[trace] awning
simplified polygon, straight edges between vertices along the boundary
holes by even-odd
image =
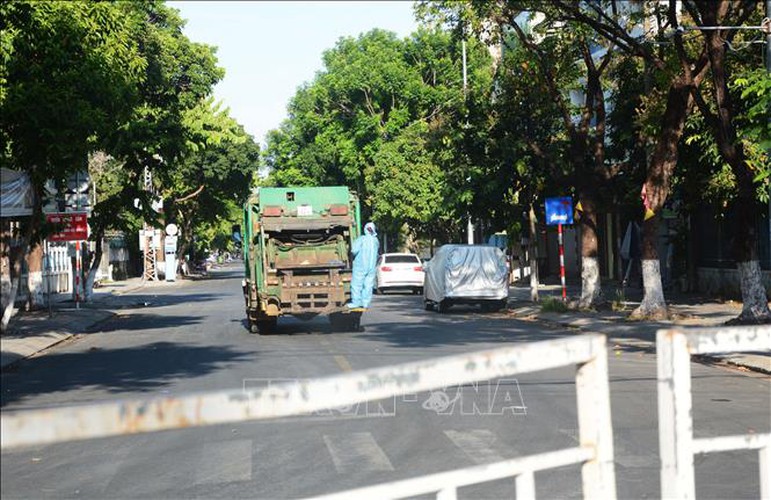
[[[0,216],[6,218],[28,216],[32,215],[32,204],[33,198],[32,191],[28,175],[23,172],[19,172],[4,168],[0,168]]]

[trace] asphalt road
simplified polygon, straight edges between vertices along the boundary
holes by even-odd
[[[0,493],[5,498],[292,498],[326,493],[576,445],[577,430],[574,370],[561,368],[473,386],[447,388],[439,393],[414,395],[346,409],[273,421],[245,423],[67,443],[3,452]],[[260,336],[247,333],[240,287],[240,267],[234,265],[214,273],[211,279],[141,290],[127,297],[118,315],[77,338],[2,374],[2,410],[6,410],[257,386],[298,378],[308,378],[475,350],[578,334],[467,307],[454,308],[446,315],[424,311],[419,296],[391,294],[376,296],[371,310],[364,315],[360,333],[335,333],[323,316],[304,323],[290,318],[279,322],[278,335]],[[609,358],[618,498],[659,498],[655,354],[632,347],[618,346]],[[694,429],[697,437],[770,431],[771,385],[768,377],[693,363]],[[729,452],[696,457],[696,487],[698,498],[757,498],[759,494],[758,460],[756,452]],[[581,498],[580,468],[573,465],[536,474],[536,492],[539,498]],[[461,489],[461,498],[512,498],[512,479]]]

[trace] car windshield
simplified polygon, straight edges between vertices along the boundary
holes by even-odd
[[[384,258],[384,262],[389,264],[400,263],[409,263],[413,264],[416,263],[420,263],[419,258],[415,255],[385,255]]]

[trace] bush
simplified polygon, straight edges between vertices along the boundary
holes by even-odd
[[[567,304],[558,298],[552,297],[546,297],[542,302],[541,308],[542,312],[567,312],[568,308]]]

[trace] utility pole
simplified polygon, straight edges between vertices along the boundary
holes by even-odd
[[[766,56],[766,68],[767,72],[771,73],[771,0],[766,0],[766,18],[763,22],[763,29],[766,34],[766,48],[765,52]],[[769,117],[769,121],[771,121],[771,117]]]
[[[467,88],[467,71],[466,48],[466,44],[465,39],[462,43],[462,55],[463,77],[463,83],[464,103],[466,102]],[[469,245],[474,245],[474,228],[471,217],[470,210],[467,214],[468,219],[467,226],[467,241]],[[470,184],[470,177],[467,178]]]

